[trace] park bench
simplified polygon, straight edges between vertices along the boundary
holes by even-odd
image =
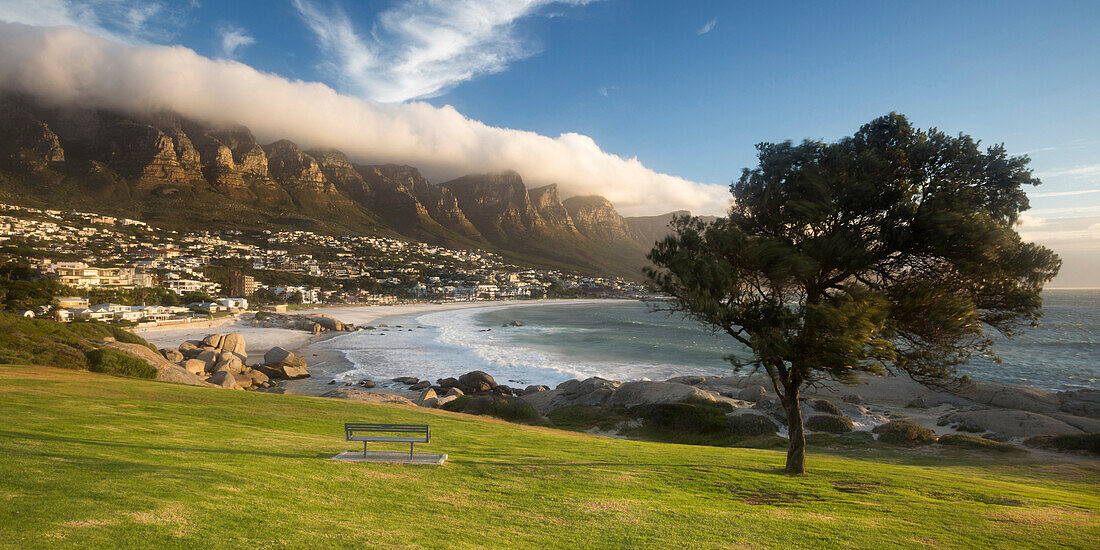
[[[431,433],[428,425],[393,424],[363,423],[345,423],[345,435],[347,441],[362,441],[364,445],[364,458],[367,458],[367,442],[392,442],[409,443],[409,459],[413,459],[413,447],[415,443],[430,443]]]

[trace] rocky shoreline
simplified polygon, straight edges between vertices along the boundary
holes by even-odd
[[[313,346],[324,339],[355,330],[399,330],[384,323],[353,325],[322,314],[270,315],[247,320],[248,326],[308,332],[308,343],[290,350],[275,346],[265,352],[261,360],[249,362],[242,334],[211,334],[200,340],[186,340],[176,349],[162,348],[157,367],[163,380],[231,388],[439,408],[466,396],[522,401],[544,418],[561,408],[582,406],[607,411],[624,411],[646,406],[674,404],[711,404],[723,407],[730,434],[786,436],[786,416],[765,376],[681,376],[662,381],[617,381],[598,378],[565,381],[555,387],[531,385],[520,388],[497,383],[490,374],[478,371],[432,381],[409,377],[380,380],[337,381],[336,377],[354,366],[339,351],[319,349]],[[1017,444],[1036,437],[1100,433],[1100,390],[1054,392],[1020,385],[976,382],[954,391],[930,389],[907,378],[865,376],[852,385],[836,384],[807,389],[802,409],[808,433],[863,434],[874,439],[901,422],[926,430],[932,440],[945,436],[977,436],[987,440]],[[626,417],[618,425],[590,431],[618,437],[638,423]]]

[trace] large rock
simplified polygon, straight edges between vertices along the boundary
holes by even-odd
[[[665,382],[645,381],[623,383],[612,395],[609,404],[617,404],[629,407],[648,404],[680,403],[690,401],[715,401],[714,395],[693,386]]]
[[[1048,414],[1058,411],[1062,403],[1054,392],[1033,387],[989,382],[976,382],[958,393],[962,396],[974,402],[995,407],[1028,411],[1043,414]]]
[[[647,381],[622,383],[597,377],[593,377],[582,381],[572,380],[562,382],[554,390],[525,393],[521,398],[541,413],[545,414],[559,408],[572,405],[605,406],[622,405],[628,407],[647,404],[660,404],[682,402],[692,400],[715,401],[714,396],[708,392],[690,385]]]
[[[1064,392],[1059,392],[1057,396],[1060,402],[1060,410],[1071,415],[1100,419],[1100,390],[1084,389]]]
[[[980,428],[993,433],[990,437],[1002,440],[1008,439],[1033,437],[1039,435],[1058,435],[1083,433],[1082,430],[1060,420],[1044,415],[1028,411],[1008,409],[983,409],[952,413],[946,417],[949,422],[965,426],[971,429]]]
[[[666,382],[672,383],[690,385],[698,385],[704,383],[708,379],[704,376],[698,375],[687,375],[670,378]]]
[[[198,376],[205,376],[206,372],[206,363],[197,359],[188,359],[181,362],[181,367],[188,372]]]
[[[200,348],[200,351],[192,358],[204,362],[207,373],[208,372],[213,374],[215,366],[220,358],[220,354],[216,350],[208,348]]]
[[[315,314],[310,316],[309,317],[310,321],[328,330],[335,331],[341,331],[350,330],[350,327],[335,319],[329,316],[321,314]]]
[[[233,353],[238,356],[243,358],[247,356],[245,339],[243,335],[235,333],[225,335],[221,342],[219,347],[223,350]]]
[[[220,348],[224,336],[219,334],[211,334],[206,337],[202,340],[202,344],[209,347],[214,348]]]
[[[171,362],[178,363],[184,361],[184,356],[179,350],[167,349],[161,349],[160,352],[165,359]]]
[[[235,354],[224,352],[214,367],[214,372],[227,371],[236,374],[244,372],[245,367],[242,361]]]
[[[490,391],[498,385],[495,381],[492,376],[482,371],[473,371],[460,376],[458,382],[458,387],[468,394]]]
[[[208,378],[206,382],[228,389],[242,389],[236,377],[233,373],[226,371],[221,371],[215,373]]]
[[[276,368],[282,371],[282,378],[293,379],[308,377],[307,365],[306,361],[292,352],[280,347],[274,347],[267,352],[264,357],[264,362],[267,366]]]
[[[269,382],[270,378],[266,374],[259,370],[255,369],[248,369],[246,375],[251,379],[253,386],[260,386]]]

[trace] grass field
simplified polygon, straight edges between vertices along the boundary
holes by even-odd
[[[47,368],[0,366],[0,546],[15,548],[353,547],[358,548],[609,548],[632,547],[677,548],[1095,548],[1100,536],[1100,467],[1095,463],[1026,462],[996,453],[859,451],[844,455],[811,451],[807,477],[782,476],[782,452],[614,440],[458,414],[400,406],[373,406],[347,401],[198,388]],[[448,453],[451,460],[443,467],[337,463],[327,458],[356,444],[343,442],[342,421],[431,423],[434,442],[421,450]]]

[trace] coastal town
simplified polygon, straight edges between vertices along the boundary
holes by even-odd
[[[478,250],[460,250],[385,236],[333,236],[304,231],[178,231],[159,228],[142,221],[87,212],[51,210],[0,204],[0,253],[7,268],[7,281],[36,284],[37,293],[7,289],[5,308],[27,317],[51,318],[62,321],[82,320],[161,324],[184,323],[250,309],[282,311],[289,307],[325,304],[380,304],[534,299],[552,297],[645,297],[646,286],[623,278],[513,265],[497,254]]]

